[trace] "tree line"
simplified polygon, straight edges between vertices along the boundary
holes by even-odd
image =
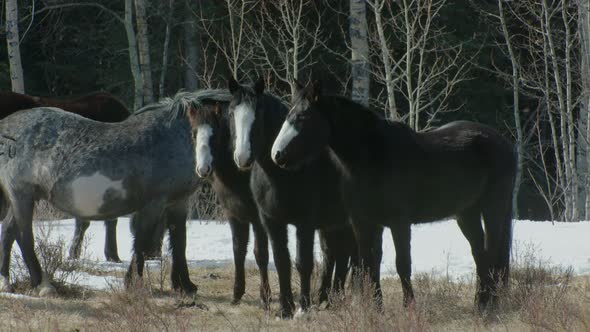
[[[519,159],[519,175],[515,192],[521,218],[576,221],[590,218],[590,145],[590,18],[588,0],[485,1],[461,0],[129,0],[78,1],[65,0],[4,0],[2,17],[6,42],[0,45],[0,89],[50,96],[80,95],[97,90],[112,92],[134,109],[184,89],[224,87],[230,75],[244,81],[262,76],[270,90],[287,100],[295,88],[294,82],[321,78],[328,92],[346,95],[381,112],[388,119],[404,122],[417,131],[429,130],[451,120],[464,119],[489,124],[514,140]]]

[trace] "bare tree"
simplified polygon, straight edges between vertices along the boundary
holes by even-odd
[[[202,9],[196,13],[198,20],[201,24],[201,29],[209,41],[224,58],[231,73],[234,77],[238,78],[240,74],[248,74],[243,71],[250,70],[246,64],[252,56],[252,48],[248,41],[252,40],[246,36],[246,32],[248,21],[248,15],[253,11],[256,6],[256,1],[252,0],[225,0],[225,7],[227,15],[226,22],[220,23],[223,18],[211,17],[206,16]]]
[[[586,189],[582,191],[584,199],[584,220],[590,220],[590,3],[586,0],[578,0],[578,21],[580,34],[581,76],[583,85],[582,88],[582,100],[580,108],[579,123],[579,145],[578,150],[580,151],[578,163],[578,173],[581,177],[580,181],[581,187]]]
[[[518,60],[513,48],[511,38],[512,36],[509,34],[503,7],[503,0],[499,0],[498,3],[499,18],[505,41],[506,48],[508,52],[511,63],[512,69],[513,106],[514,125],[516,129],[517,170],[515,178],[515,182],[512,199],[513,213],[514,218],[518,218],[518,196],[522,179],[523,163],[524,158],[523,141],[523,134],[520,116],[519,98],[520,78]]]
[[[383,84],[386,89],[385,108],[391,120],[404,120],[416,131],[430,127],[439,112],[451,111],[448,107],[448,99],[454,91],[458,83],[466,79],[466,72],[469,66],[469,59],[465,59],[462,50],[462,42],[454,44],[444,43],[448,33],[437,20],[442,16],[438,13],[446,6],[446,0],[402,0],[398,1],[378,0],[366,0],[373,12],[374,20],[369,36],[374,54],[373,59],[378,59],[372,66],[377,83]],[[408,115],[401,116],[396,104],[396,92],[399,92],[408,104]],[[406,48],[394,51],[393,46],[395,42],[401,43]]]
[[[153,85],[151,69],[150,51],[148,33],[148,25],[146,15],[146,7],[145,0],[135,0],[137,33],[137,43],[139,55],[139,59],[143,81],[143,100],[145,104],[153,103],[154,101]]]
[[[185,68],[185,78],[184,80],[185,88],[191,91],[198,89],[198,79],[197,72],[199,60],[199,50],[197,28],[195,21],[195,17],[188,1],[185,4],[185,23],[183,27],[184,37],[184,48],[186,53]],[[196,3],[200,4],[201,0],[197,0]]]
[[[171,31],[172,20],[174,12],[174,0],[169,0],[168,5],[168,12],[166,16],[165,14],[166,20],[165,39],[164,39],[162,55],[162,66],[160,75],[159,88],[159,97],[162,98],[165,94],[165,84],[168,65],[169,52],[169,48]]]
[[[570,1],[551,1],[544,0],[537,2],[499,2],[500,17],[496,17],[501,24],[504,37],[511,40],[512,56],[508,48],[508,55],[512,62],[513,74],[505,76],[514,89],[519,84],[520,94],[525,94],[538,99],[546,117],[543,119],[550,129],[550,145],[555,163],[555,175],[545,175],[545,185],[538,184],[538,188],[547,188],[544,197],[553,197],[559,201],[550,203],[563,206],[563,219],[568,221],[579,220],[581,214],[579,201],[580,177],[576,154],[577,139],[574,115],[580,101],[580,95],[575,91],[584,90],[573,83],[580,81],[580,62],[576,58],[574,50],[579,43],[576,20],[577,5]],[[518,27],[518,34],[510,34],[507,22],[508,18]],[[545,159],[546,143],[539,138],[539,149],[541,158]],[[543,163],[531,163],[536,167],[540,167],[544,173],[548,170],[543,159]],[[515,69],[518,74],[519,82],[513,79]],[[558,190],[559,194],[553,194],[552,190]],[[540,129],[538,135],[544,135]],[[520,56],[515,55],[517,49]],[[522,140],[523,133],[519,133]]]
[[[352,77],[352,99],[366,106],[369,106],[370,86],[370,75],[369,50],[367,34],[366,2],[363,0],[350,0],[350,22],[349,27],[351,43]]]
[[[133,20],[133,0],[125,0],[125,15],[124,22],[128,43],[128,50],[130,61],[130,67],[134,81],[134,109],[136,110],[142,107],[144,103],[143,94],[143,79],[137,51],[137,43]]]
[[[295,81],[299,79],[299,74],[315,64],[313,56],[318,47],[325,42],[321,32],[321,16],[316,5],[310,0],[294,1],[288,0],[266,1],[257,11],[258,22],[262,22],[262,26],[255,29],[250,29],[248,34],[256,46],[255,63],[269,71],[280,81],[289,85],[291,96],[296,92],[296,86]]]
[[[6,0],[6,30],[7,38],[6,36],[10,70],[10,74],[12,87],[12,91],[20,93],[24,93],[24,78],[20,50],[20,44],[18,24],[19,20],[17,0]]]

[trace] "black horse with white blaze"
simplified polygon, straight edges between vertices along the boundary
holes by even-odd
[[[321,154],[319,158],[294,170],[285,170],[274,164],[270,157],[271,146],[288,112],[287,107],[276,97],[264,92],[264,82],[260,79],[252,86],[239,85],[234,79],[230,79],[229,87],[232,97],[229,107],[229,124],[232,137],[234,161],[240,169],[251,170],[250,187],[257,206],[260,220],[264,226],[270,239],[280,284],[280,317],[292,317],[294,306],[291,284],[291,262],[287,244],[287,225],[291,224],[297,227],[297,260],[296,264],[301,280],[300,303],[302,311],[310,307],[310,284],[313,265],[313,251],[315,230],[319,230],[325,257],[328,265],[323,272],[320,300],[326,300],[329,283],[332,278],[332,269],[335,264],[334,287],[342,291],[349,265],[349,260],[355,260],[356,246],[346,212],[339,194],[337,173],[327,153]],[[376,240],[380,245],[381,241],[377,236]],[[376,255],[381,258],[380,252]]]
[[[254,252],[259,269],[261,281],[260,288],[260,295],[264,308],[269,309],[270,289],[268,278],[268,238],[259,219],[257,206],[254,200],[250,187],[250,171],[239,170],[234,161],[232,148],[233,144],[230,126],[229,100],[231,96],[227,90],[202,90],[201,107],[197,107],[196,124],[197,172],[200,176],[208,178],[230,223],[232,234],[235,268],[234,291],[233,303],[238,303],[245,291],[245,274],[244,265],[249,234],[249,224],[253,227],[255,238]],[[335,235],[331,232],[321,232],[320,236],[324,265],[321,273],[320,302],[326,301],[332,287],[342,289],[342,274],[346,272],[350,252],[342,252],[341,247],[334,247],[333,239]],[[337,276],[332,286],[332,278],[336,262],[338,262]],[[354,246],[353,242],[345,244]],[[343,253],[343,257],[336,257]]]
[[[417,133],[403,123],[387,121],[376,113],[344,97],[322,95],[318,81],[303,89],[301,85],[292,102],[292,107],[273,145],[271,154],[274,162],[284,168],[292,168],[324,156],[326,148],[331,148],[332,165],[337,168],[342,185],[341,193],[350,214],[359,246],[361,261],[375,285],[380,300],[379,273],[373,258],[375,250],[375,224],[391,228],[396,254],[396,266],[403,287],[405,304],[412,302],[414,298],[411,282],[411,265],[410,252],[411,224],[431,222],[450,216],[456,216],[459,227],[470,244],[477,269],[479,284],[476,296],[480,310],[497,300],[497,286],[508,281],[512,235],[512,198],[516,169],[516,159],[513,145],[490,127],[472,122],[458,121],[424,133]]]

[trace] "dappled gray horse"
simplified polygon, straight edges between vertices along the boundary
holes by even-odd
[[[135,231],[132,260],[127,275],[127,281],[131,280],[133,270],[141,277],[144,263],[144,249],[159,221],[167,220],[172,251],[172,281],[174,288],[190,292],[196,291],[196,287],[189,279],[185,256],[186,236],[187,200],[199,183],[195,173],[195,147],[193,134],[194,108],[190,101],[192,93],[181,93],[172,98],[143,108],[121,123],[100,123],[54,108],[36,108],[16,113],[0,121],[0,175],[2,231],[0,250],[6,251],[6,233],[15,236],[30,275],[33,288],[39,286],[39,295],[43,296],[56,291],[42,271],[34,249],[32,219],[34,203],[40,199],[45,199],[61,210],[79,218],[88,219],[109,219],[134,212],[139,222]],[[0,252],[0,287],[9,291],[9,267],[10,255]]]

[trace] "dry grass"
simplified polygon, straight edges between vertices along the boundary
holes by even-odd
[[[503,296],[501,309],[485,317],[478,316],[473,307],[474,285],[473,280],[452,280],[448,278],[422,274],[413,277],[417,303],[408,309],[401,305],[402,292],[397,277],[383,280],[384,310],[380,311],[373,306],[367,288],[360,294],[336,296],[330,309],[315,309],[301,318],[289,321],[277,321],[272,314],[268,315],[258,307],[258,271],[251,265],[247,271],[247,293],[239,306],[230,305],[233,281],[232,267],[192,269],[191,274],[193,281],[199,284],[199,295],[195,298],[185,298],[169,290],[169,261],[163,259],[164,272],[153,271],[146,275],[143,287],[125,291],[114,285],[110,291],[89,292],[83,297],[62,296],[52,299],[17,299],[0,297],[0,331],[53,331],[57,330],[84,331],[257,331],[261,330],[284,331],[422,331],[442,330],[463,331],[498,330],[551,331],[585,331],[590,329],[590,276],[573,277],[568,269],[548,268],[530,257],[513,269],[511,287]],[[274,291],[273,311],[278,309],[276,298],[277,278],[273,272],[270,285]]]

